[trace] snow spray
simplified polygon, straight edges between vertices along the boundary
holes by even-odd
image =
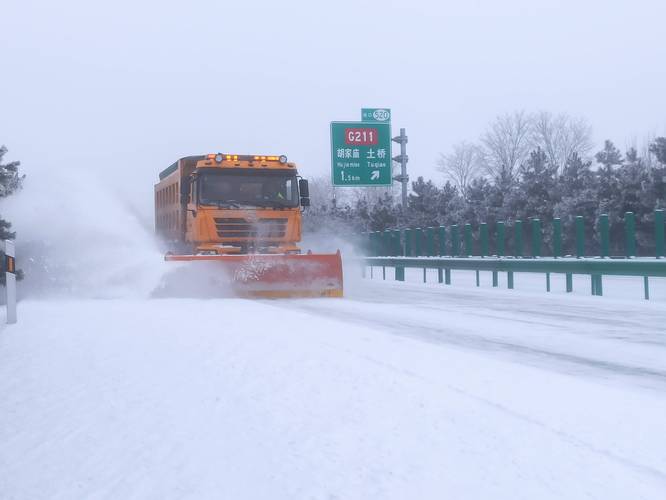
[[[3,202],[2,211],[12,223],[17,235],[16,241],[18,266],[25,272],[25,278],[19,287],[21,297],[72,297],[103,298],[149,296],[168,267],[163,260],[163,255],[153,234],[151,214],[141,214],[122,195],[122,191],[96,177],[93,172],[75,168],[65,169],[47,169],[26,177],[23,189]]]

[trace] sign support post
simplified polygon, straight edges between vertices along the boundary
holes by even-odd
[[[405,210],[407,205],[407,190],[409,179],[407,172],[407,165],[408,157],[406,153],[406,145],[408,141],[408,137],[405,133],[405,128],[400,128],[400,135],[392,138],[392,141],[400,144],[400,155],[393,157],[393,160],[401,164],[401,174],[392,178],[402,184],[402,188],[401,197],[403,210]]]
[[[9,240],[3,240],[2,245],[5,254],[4,259],[4,267],[6,283],[5,282],[6,302],[7,311],[6,320],[6,324],[13,324],[17,322],[16,295],[16,278],[15,255],[15,245],[13,241]]]

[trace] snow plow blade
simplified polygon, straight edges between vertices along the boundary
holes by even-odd
[[[309,297],[343,297],[343,281],[341,256],[339,251],[334,254],[274,254],[212,255],[166,255],[165,260],[170,261],[206,263],[206,275],[226,287],[236,296],[274,298]]]

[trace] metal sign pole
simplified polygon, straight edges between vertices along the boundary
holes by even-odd
[[[406,145],[408,141],[408,137],[405,133],[405,128],[400,128],[400,135],[392,138],[392,141],[400,144],[400,155],[393,157],[393,160],[400,163],[401,167],[401,174],[392,178],[402,184],[402,194],[401,198],[403,211],[407,206],[407,190],[409,179],[407,172],[407,165],[408,157],[406,153]]]
[[[5,290],[6,292],[6,301],[7,311],[6,320],[7,324],[13,324],[17,322],[16,293],[16,284],[15,251],[15,245],[13,241],[9,240],[5,240],[3,244],[5,256],[4,259],[4,266],[6,282]]]

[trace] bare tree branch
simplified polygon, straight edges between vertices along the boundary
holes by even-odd
[[[466,197],[468,187],[471,182],[481,171],[481,152],[479,146],[464,141],[454,145],[452,152],[448,155],[440,154],[440,158],[437,162],[439,171],[443,172],[446,178],[456,185],[463,197]]]
[[[532,116],[531,150],[539,148],[544,151],[551,165],[557,168],[557,172],[561,172],[569,159],[575,153],[584,158],[592,150],[591,127],[585,118],[575,118],[565,114],[554,115],[549,112],[543,111]]]
[[[530,138],[531,126],[530,117],[523,111],[498,116],[481,138],[483,146],[483,163],[488,174],[503,183],[512,182],[515,178],[517,168],[527,156],[530,150]]]

